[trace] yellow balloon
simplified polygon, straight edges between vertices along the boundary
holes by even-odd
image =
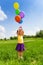
[[[13,6],[14,6],[15,9],[18,9],[19,7],[19,5],[16,1]]]

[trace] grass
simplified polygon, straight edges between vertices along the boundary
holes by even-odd
[[[17,53],[15,49],[16,48],[17,40],[5,40],[7,41],[2,40],[4,41],[0,40],[0,65],[43,65],[43,39],[39,38],[25,38],[24,41],[25,46],[26,50],[24,52],[24,60],[18,60],[17,55]]]

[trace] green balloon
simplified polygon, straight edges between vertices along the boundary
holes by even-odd
[[[20,14],[20,10],[18,9],[16,10],[15,11],[16,15],[19,15]]]

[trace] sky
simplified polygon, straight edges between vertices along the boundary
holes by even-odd
[[[16,35],[16,32],[19,27],[22,26],[23,29],[26,35],[35,35],[37,31],[43,30],[43,0],[1,0],[0,3],[0,38],[5,38],[3,37],[10,38],[8,37]],[[15,19],[14,19],[16,15],[15,13],[15,9],[14,9],[13,5],[16,1],[17,3],[18,1],[20,8],[19,7],[20,10],[25,12],[25,16],[23,20],[23,23],[21,24],[16,23]]]

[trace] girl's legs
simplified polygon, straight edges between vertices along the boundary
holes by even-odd
[[[24,52],[20,51],[18,53],[18,58],[23,58],[23,53]]]

